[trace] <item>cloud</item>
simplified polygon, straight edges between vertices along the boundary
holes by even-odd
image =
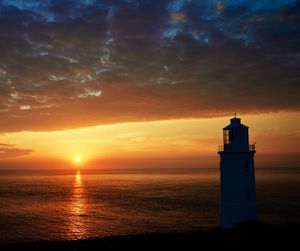
[[[0,147],[14,147],[14,145],[8,144],[1,144],[0,142]]]
[[[0,159],[12,158],[19,157],[31,154],[34,151],[30,149],[20,149],[15,147],[15,145],[5,144],[0,144]]]
[[[7,0],[2,2],[0,9],[0,111],[1,118],[0,125],[1,132],[25,130],[50,130],[108,123],[190,117],[213,117],[235,112],[234,111],[251,113],[285,110],[299,110],[300,50],[300,5],[299,1],[236,1],[232,0],[222,1],[145,1],[133,0],[99,1],[85,0],[41,1],[33,0],[27,1]]]

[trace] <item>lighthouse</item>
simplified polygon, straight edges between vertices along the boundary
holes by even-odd
[[[248,127],[240,123],[242,119],[235,117],[230,120],[230,124],[223,129],[223,145],[219,146],[220,164],[221,195],[220,202],[220,223],[221,227],[228,228],[234,227],[234,224],[249,220],[256,220],[256,195],[255,180],[254,163],[255,145],[249,145]]]

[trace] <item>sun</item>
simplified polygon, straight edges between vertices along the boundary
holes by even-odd
[[[78,166],[82,161],[82,159],[80,155],[77,155],[74,160],[75,160],[75,162]]]

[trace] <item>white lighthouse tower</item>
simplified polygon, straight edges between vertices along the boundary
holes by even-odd
[[[255,182],[254,163],[255,145],[249,145],[248,132],[248,127],[242,124],[241,123],[241,119],[235,117],[230,120],[231,123],[223,129],[223,146],[219,146],[220,164],[221,188],[221,208],[220,206],[221,227],[229,228],[234,226],[236,224],[244,221],[256,219],[256,195]]]

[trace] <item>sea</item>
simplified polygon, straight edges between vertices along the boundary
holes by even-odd
[[[219,223],[219,197],[220,193],[219,178],[219,169],[214,168],[200,169],[178,169],[92,170],[85,169],[77,170],[0,170],[0,244],[49,240],[71,240],[133,234],[152,233],[189,232],[217,227]],[[256,168],[257,205],[258,220],[279,225],[300,225],[300,168]]]

